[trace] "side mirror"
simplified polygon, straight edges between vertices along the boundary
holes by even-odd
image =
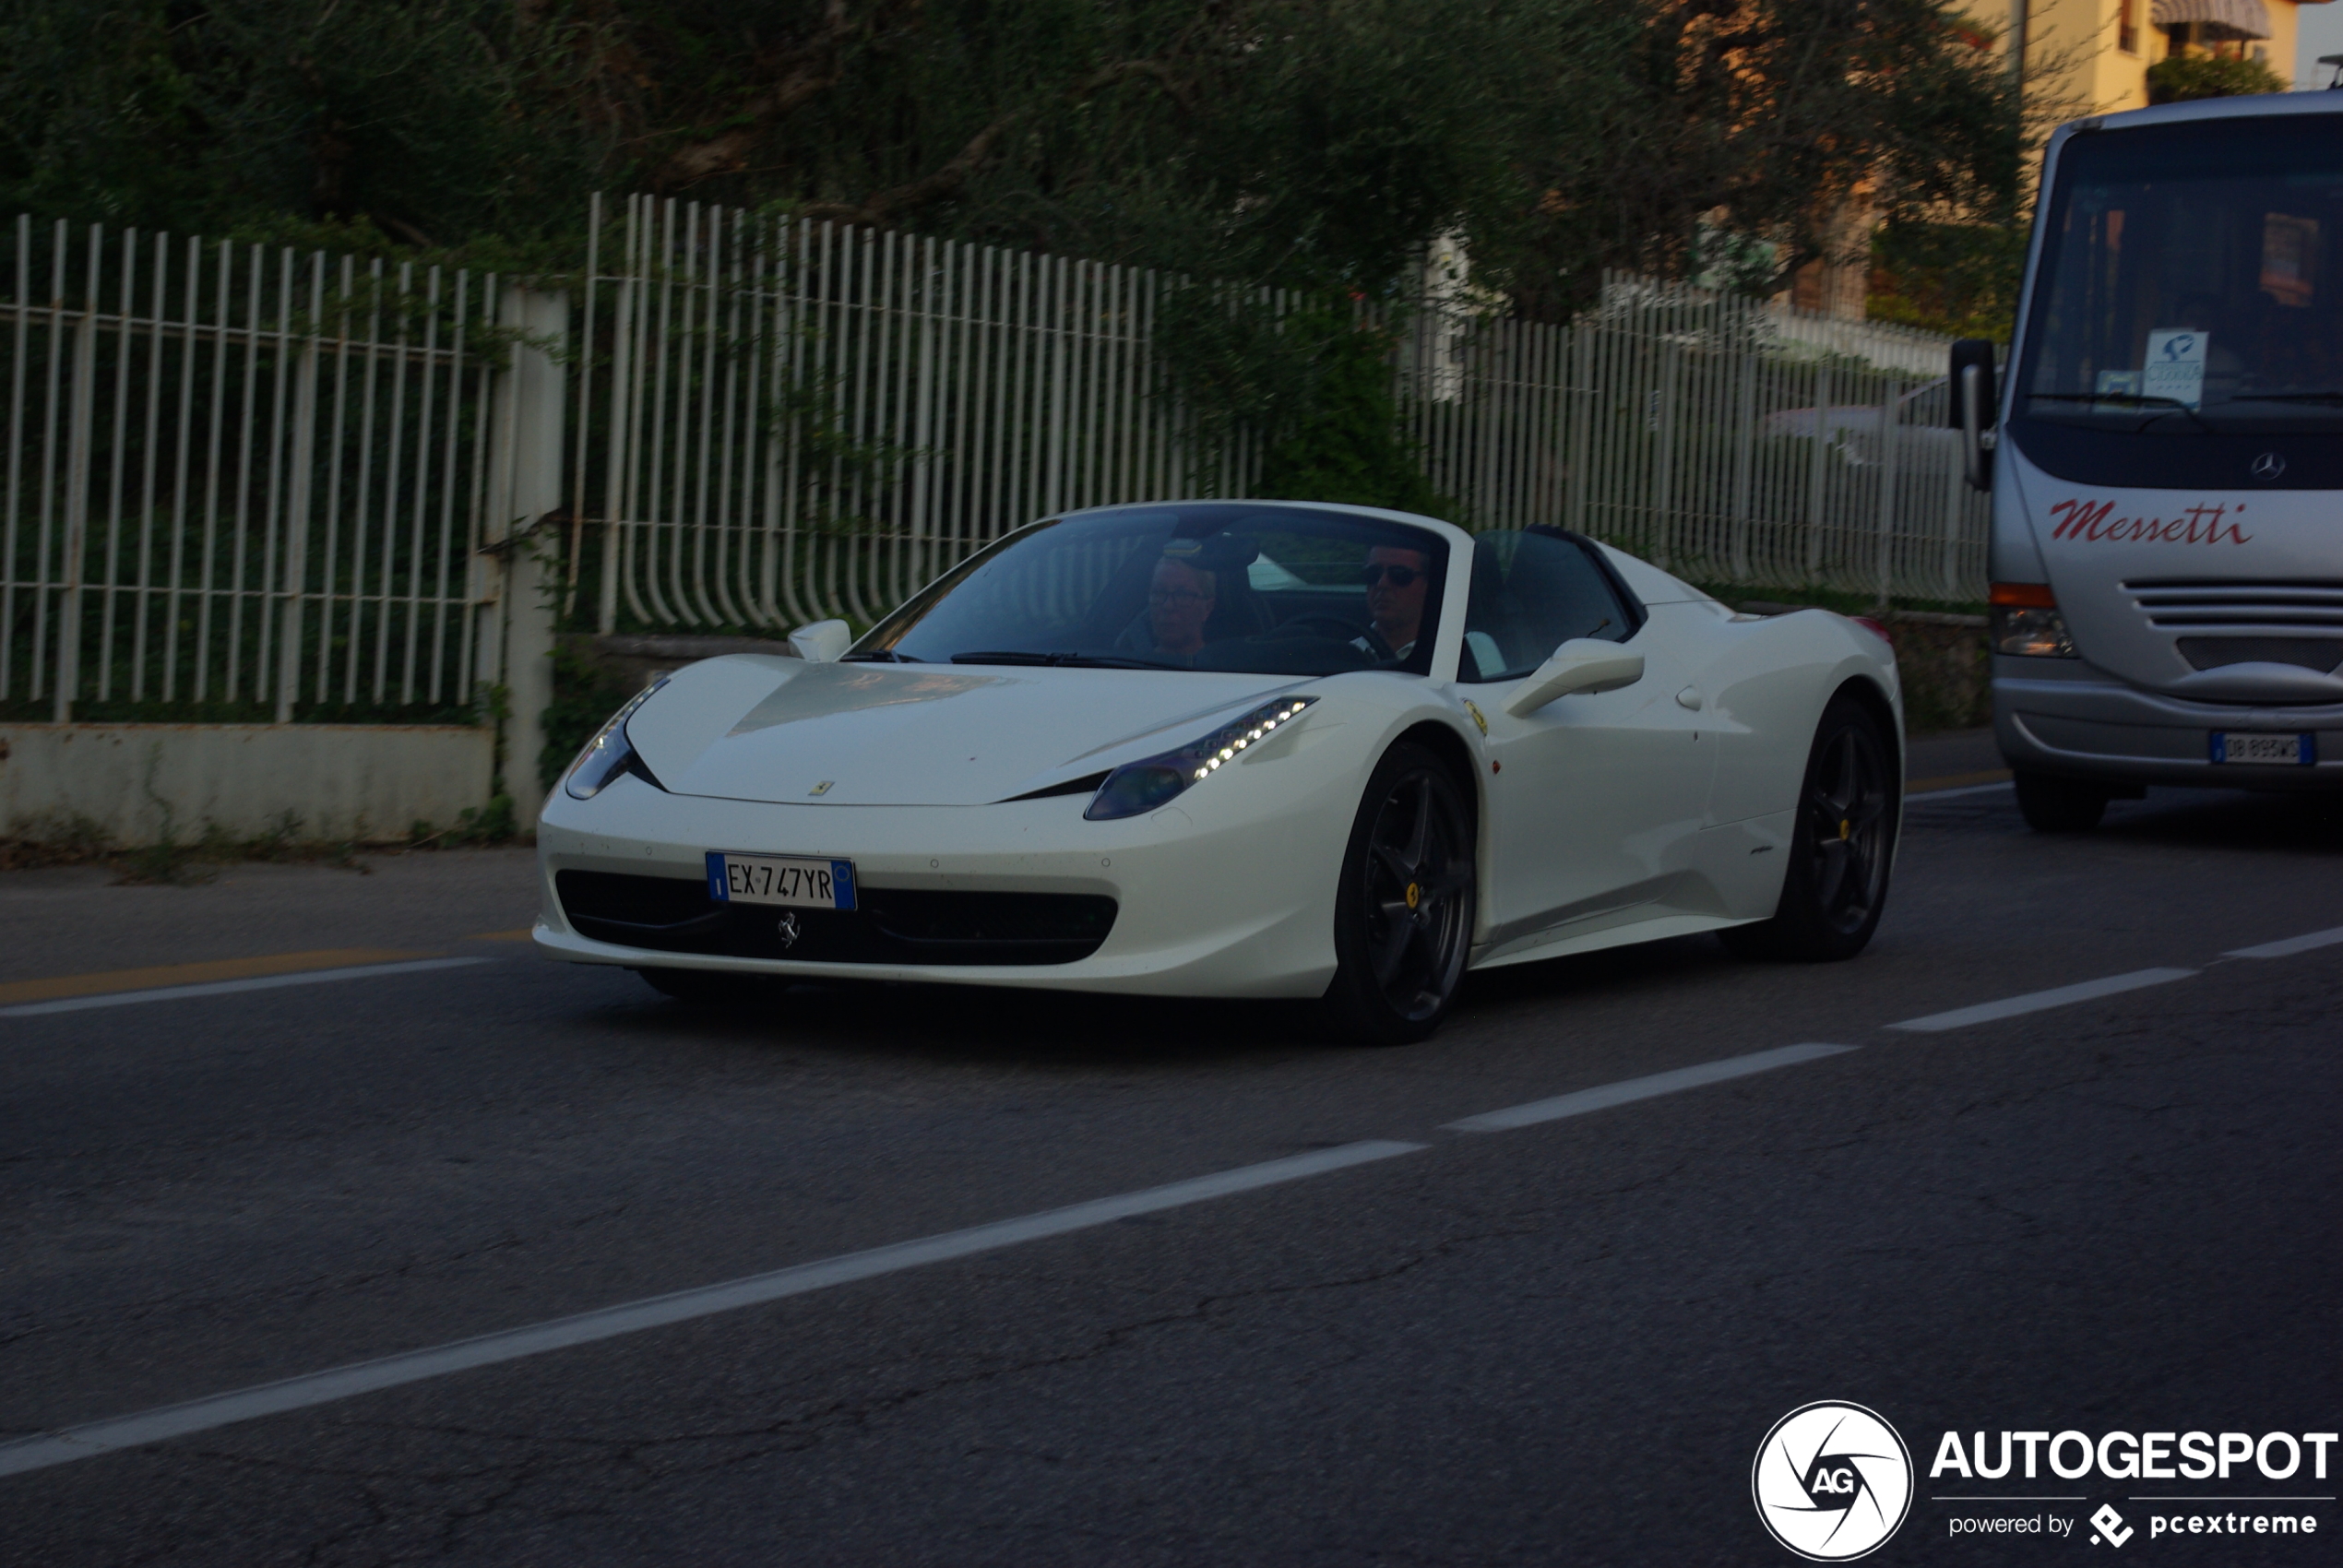
[[[1992,457],[1997,439],[1992,424],[1997,406],[1992,344],[1983,339],[1965,339],[1955,341],[1950,350],[1949,423],[1961,432],[1965,478],[1971,487],[1982,491],[1992,488]]]
[[[833,619],[813,623],[796,629],[789,635],[789,644],[799,658],[810,662],[828,662],[838,660],[853,643],[850,629],[845,621]]]
[[[1616,643],[1587,638],[1575,638],[1563,644],[1539,669],[1531,673],[1505,703],[1505,711],[1516,717],[1525,716],[1564,695],[1604,692],[1630,685],[1643,678],[1646,659],[1640,654],[1628,652]]]

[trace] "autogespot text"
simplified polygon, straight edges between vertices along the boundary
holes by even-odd
[[[2337,1432],[2266,1433],[2188,1431],[2107,1432],[2096,1438],[2081,1431],[2001,1431],[1997,1447],[1988,1443],[1989,1433],[1980,1431],[1966,1447],[1958,1431],[1944,1432],[1929,1474],[1932,1480],[1950,1474],[1965,1479],[1996,1479],[2011,1476],[2014,1464],[2022,1464],[2022,1478],[2036,1479],[2042,1462],[2060,1479],[2075,1479],[2096,1473],[2111,1479],[2229,1479],[2249,1463],[2267,1480],[2291,1479],[2309,1459],[2312,1479],[2327,1479],[2330,1449],[2339,1439]]]

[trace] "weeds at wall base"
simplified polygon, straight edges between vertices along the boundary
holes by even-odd
[[[102,866],[117,873],[119,885],[197,885],[213,880],[232,864],[310,862],[371,875],[365,858],[448,849],[493,847],[518,842],[515,803],[509,795],[497,795],[482,808],[466,809],[449,828],[416,821],[405,838],[378,838],[362,834],[338,838],[303,837],[302,817],[288,810],[258,834],[243,837],[211,823],[194,839],[182,839],[169,821],[155,844],[138,846],[119,845],[103,824],[79,813],[52,813],[14,822],[0,841],[0,871],[80,865]]]

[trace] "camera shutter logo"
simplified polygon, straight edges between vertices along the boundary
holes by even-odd
[[[1844,1562],[1866,1555],[1891,1538],[1908,1515],[1913,1490],[1913,1467],[1908,1449],[1890,1423],[1872,1410],[1848,1402],[1823,1401],[1802,1407],[1778,1420],[1761,1443],[1752,1473],[1753,1496],[1760,1518],[1778,1541],[1796,1555],[1815,1562]]]

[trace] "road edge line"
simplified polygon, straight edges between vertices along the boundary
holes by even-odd
[[[482,956],[451,956],[315,970],[126,992],[100,993],[0,1007],[0,1017],[32,1016],[172,1000],[194,998],[493,963],[499,960]]]
[[[940,1262],[955,1260],[1147,1214],[1267,1187],[1423,1150],[1429,1145],[1386,1140],[1365,1140],[1063,1207],[857,1252],[229,1392],[0,1443],[0,1477],[25,1473],[268,1416],[306,1408],[429,1379],[664,1326]]]
[[[1774,1069],[1853,1051],[1857,1047],[1804,1042],[1630,1079],[1475,1115],[1443,1124],[1441,1130],[1471,1133],[1505,1131],[1584,1114],[1674,1092],[1727,1081]]]
[[[1889,1029],[1914,1032],[1939,1032],[2093,1000],[2196,976],[2202,971],[2194,968],[2152,968],[1937,1013],[1882,1026]]]

